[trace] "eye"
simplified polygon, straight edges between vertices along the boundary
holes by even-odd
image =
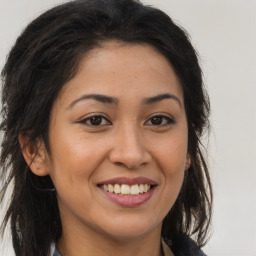
[[[172,118],[162,115],[156,115],[152,117],[146,121],[146,124],[152,126],[168,126],[166,125],[174,124],[175,122]]]
[[[101,115],[95,115],[88,117],[78,122],[89,126],[100,126],[111,125],[110,121],[108,119]]]

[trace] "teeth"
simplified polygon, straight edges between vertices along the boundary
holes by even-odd
[[[114,187],[114,192],[115,194],[119,194],[121,192],[120,185],[119,184],[115,184]]]
[[[104,190],[109,192],[121,195],[138,195],[145,192],[149,191],[150,187],[150,185],[148,184],[136,184],[129,186],[131,185],[125,184],[104,184],[102,187]]]
[[[113,193],[114,192],[114,188],[112,184],[108,184],[107,187],[108,185],[108,190],[105,190],[110,192]],[[105,188],[104,187],[104,189],[105,189]]]
[[[144,186],[144,192],[146,192],[150,189],[150,185],[146,184]]]
[[[125,194],[126,195],[130,194],[130,186],[126,184],[122,184],[121,187],[121,194]]]
[[[139,187],[140,193],[143,193],[144,191],[144,184],[140,184]]]
[[[138,185],[136,184],[137,185],[132,185],[131,188],[131,193],[132,195],[136,195],[140,193],[140,191]]]

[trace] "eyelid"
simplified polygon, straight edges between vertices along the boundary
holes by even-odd
[[[158,125],[150,124],[150,126],[152,126],[160,128],[165,126],[172,125],[176,123],[174,118],[169,115],[169,114],[158,113],[154,113],[154,114],[147,118],[146,122],[145,123],[145,124],[151,120],[152,118],[156,117],[160,117],[166,120],[167,120],[167,124],[162,124]]]
[[[85,116],[82,116],[84,117],[76,122],[78,123],[82,123],[80,124],[86,125],[90,127],[98,127],[96,126],[100,127],[108,125],[109,125],[113,124],[108,120],[110,119],[103,114],[101,113],[91,113]],[[90,120],[90,119],[94,117],[99,117],[108,122],[106,123],[108,124],[103,124],[97,125],[87,124],[86,122]]]
[[[113,125],[112,124],[108,117],[105,116],[107,115],[100,113],[91,113],[84,116],[76,122],[91,127],[100,127],[109,125]],[[176,122],[173,117],[170,116],[170,114],[160,113],[155,113],[148,117],[144,123],[144,124],[160,128],[165,126],[169,126],[175,124]],[[103,120],[106,120],[104,121],[105,123],[103,124],[95,125],[87,123],[92,117],[99,117]],[[153,120],[151,119],[155,117],[160,117],[167,122],[167,123],[156,125],[158,124],[149,124],[147,123]]]

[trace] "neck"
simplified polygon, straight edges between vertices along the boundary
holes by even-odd
[[[117,238],[108,236],[101,234],[89,232],[84,232],[78,229],[75,233],[68,229],[68,232],[65,231],[65,227],[63,227],[63,232],[62,236],[58,242],[58,248],[62,256],[78,256],[82,255],[99,256],[97,255],[106,256],[121,256],[146,256],[144,255],[160,256],[162,255],[161,250],[161,227],[159,227],[155,230],[146,235],[136,237],[132,238]],[[75,236],[72,234],[76,234]]]

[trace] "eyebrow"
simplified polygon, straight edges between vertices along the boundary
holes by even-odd
[[[152,97],[147,98],[143,100],[143,104],[151,104],[156,103],[163,100],[168,99],[172,99],[176,101],[180,107],[181,108],[182,108],[182,104],[179,98],[176,96],[175,95],[166,93],[167,94],[162,94]]]
[[[83,95],[77,99],[72,102],[68,107],[68,109],[71,108],[77,103],[84,100],[92,99],[103,103],[119,105],[119,101],[117,98],[104,95],[100,94],[85,94],[87,95]],[[151,104],[153,104],[159,102],[166,99],[172,99],[176,101],[180,107],[181,108],[182,108],[182,104],[179,98],[176,96],[175,95],[166,93],[167,94],[162,94],[155,96],[147,98],[146,98],[141,102],[146,105]]]
[[[68,107],[68,108],[72,108],[75,104],[83,100],[90,99],[92,99],[103,103],[112,104],[118,105],[119,102],[117,98],[112,97],[104,95],[98,94],[87,94],[89,95],[84,95],[73,101]]]

